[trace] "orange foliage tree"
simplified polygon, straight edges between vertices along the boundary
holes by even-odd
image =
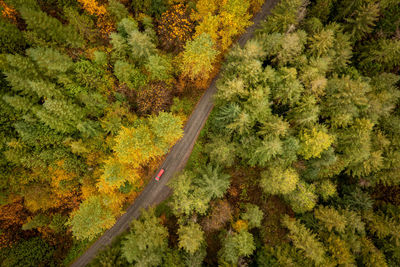
[[[19,239],[20,229],[22,225],[25,221],[29,215],[29,213],[24,207],[21,199],[6,205],[0,206],[0,231],[1,229],[0,238],[0,249],[4,247],[10,246]]]
[[[178,5],[173,5],[170,9],[163,13],[158,23],[157,31],[159,36],[159,39],[163,48],[167,50],[171,50],[180,51],[184,45],[192,36],[194,27],[193,22],[190,18],[187,8],[182,4],[176,4]]]
[[[97,26],[99,27],[100,31],[104,38],[107,38],[110,33],[115,30],[115,27],[113,22],[110,16],[107,12],[106,7],[102,5],[99,5],[96,0],[78,0],[82,5],[84,10],[85,10],[91,15],[95,15],[97,18]]]
[[[145,86],[142,90],[138,92],[137,96],[137,100],[138,110],[141,114],[157,114],[164,109],[171,103],[172,99],[171,92],[170,88],[163,82],[154,82]]]
[[[4,1],[5,0],[0,0],[0,8],[2,17],[3,17],[11,21],[16,24],[17,22],[17,11],[13,8],[7,5]]]

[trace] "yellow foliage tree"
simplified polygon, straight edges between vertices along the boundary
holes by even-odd
[[[199,24],[196,28],[195,37],[207,32],[212,38],[218,50],[222,52],[226,50],[232,43],[234,37],[244,32],[245,28],[251,24],[250,20],[251,16],[249,13],[250,2],[247,0],[243,1],[239,0],[199,0],[196,5],[197,11],[192,14],[192,19],[198,22]]]

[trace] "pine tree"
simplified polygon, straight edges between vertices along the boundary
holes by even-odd
[[[262,23],[261,30],[266,33],[278,32],[282,33],[286,33],[290,27],[297,26],[298,22],[298,12],[300,8],[303,4],[303,0],[285,0],[280,2],[275,6],[270,15],[265,22]]]
[[[177,215],[189,215],[195,212],[201,214],[205,214],[208,208],[208,205],[210,200],[202,189],[198,187],[193,183],[196,178],[194,173],[187,171],[185,171],[173,179],[169,184],[173,191],[171,199],[171,203],[173,212]]]
[[[292,208],[296,213],[303,213],[312,210],[316,204],[317,199],[317,195],[315,193],[315,187],[314,185],[310,185],[300,180],[297,184],[296,189],[285,196],[285,200],[287,200]]]
[[[71,68],[73,63],[70,57],[64,54],[62,54],[56,50],[52,48],[36,47],[38,48],[30,48],[26,50],[27,55],[38,64],[41,69],[44,70],[47,75],[52,76],[60,73],[64,73]]]
[[[353,41],[357,41],[360,40],[369,33],[373,32],[373,27],[378,19],[379,13],[380,12],[378,3],[367,3],[361,6],[356,10],[354,12],[351,17],[346,18],[347,26],[346,24],[347,31],[349,31]]]
[[[0,53],[17,53],[23,51],[26,46],[26,41],[22,33],[15,25],[8,22],[7,22],[1,18],[0,19],[0,28],[2,29],[0,33]]]
[[[314,127],[310,130],[305,130],[301,132],[300,139],[301,143],[299,153],[306,159],[314,157],[320,157],[322,152],[330,147],[334,140],[334,137],[328,133],[324,128],[318,129]]]
[[[145,66],[146,70],[150,73],[150,76],[152,80],[167,80],[171,78],[173,69],[172,66],[170,59],[166,57],[158,55],[157,54],[149,56],[148,61],[148,62]]]
[[[309,43],[310,49],[310,53],[315,56],[319,57],[327,55],[332,48],[333,48],[334,42],[335,39],[333,30],[329,29],[324,29],[310,37],[310,45]]]

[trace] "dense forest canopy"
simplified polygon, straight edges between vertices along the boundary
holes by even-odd
[[[145,224],[157,218],[168,231],[168,237],[161,235],[157,242],[164,240],[163,248],[164,258],[158,258],[157,265],[168,266],[172,261],[178,266],[400,266],[400,144],[399,81],[400,43],[399,38],[400,6],[398,1],[296,0],[281,0],[258,30],[255,37],[242,48],[236,46],[227,54],[215,99],[215,107],[193,151],[186,169],[169,183],[173,191],[171,198],[141,218],[139,222]],[[133,229],[93,262],[94,267],[106,262],[122,266],[128,263],[142,264],[134,255],[159,255],[149,247],[145,251],[128,246],[129,241],[142,235]]]
[[[113,225],[118,217],[124,212],[126,205],[135,199],[162,158],[183,135],[182,128],[203,90],[214,76],[224,54],[235,38],[251,24],[250,19],[260,8],[263,2],[259,0],[199,1],[162,0],[0,0],[0,108],[2,116],[0,138],[0,260],[4,266],[29,265],[35,266],[68,264],[96,238]]]
[[[398,0],[281,0],[244,48],[232,44],[237,36],[243,32],[263,3],[259,0],[199,0],[195,1],[163,0],[62,0],[0,0],[0,108],[2,113],[0,143],[0,258],[3,266],[31,266],[68,264],[124,212],[124,204],[134,199],[146,182],[146,177],[182,135],[182,126],[200,94],[217,72],[220,60],[224,59],[213,111],[194,148],[186,169],[169,183],[174,192],[163,204],[144,212],[119,239],[92,262],[91,266],[250,266],[400,266],[400,5]]]

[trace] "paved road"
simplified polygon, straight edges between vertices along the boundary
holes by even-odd
[[[216,81],[220,75],[216,75],[211,84],[200,100],[185,126],[183,138],[173,147],[163,163],[160,167],[166,169],[159,183],[152,179],[133,203],[127,210],[125,214],[120,217],[112,228],[108,230],[80,257],[70,266],[75,267],[79,267],[87,265],[96,255],[100,250],[111,244],[114,238],[129,228],[131,221],[139,216],[141,209],[161,202],[168,197],[170,193],[170,189],[166,184],[175,174],[183,169],[190,155],[196,140],[208,117],[213,107],[213,101],[212,97],[216,91]],[[237,41],[242,47],[252,36],[255,29],[263,19],[267,15],[278,0],[266,0],[260,12],[253,17],[254,24],[248,28],[246,32]]]

